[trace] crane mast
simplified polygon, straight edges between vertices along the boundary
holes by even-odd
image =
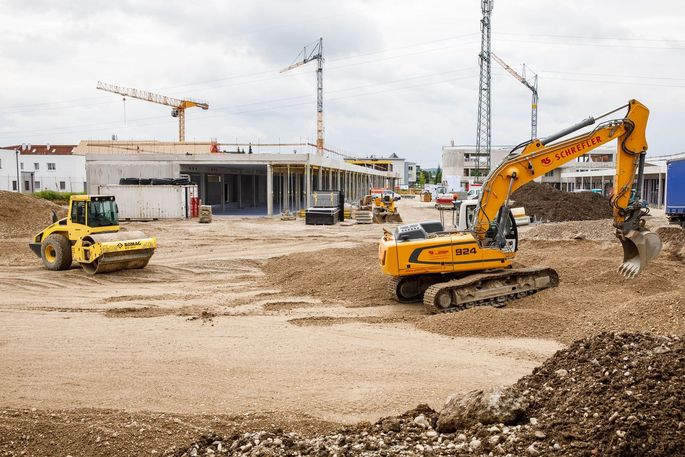
[[[491,61],[490,57],[491,51],[491,15],[494,4],[494,0],[481,0],[481,7],[483,16],[481,20],[481,50],[479,55],[480,71],[476,148],[476,164],[477,180],[483,180],[483,172],[488,172],[490,168],[491,142]]]
[[[492,58],[516,79],[530,90],[532,94],[531,109],[531,139],[537,138],[537,121],[538,99],[538,77],[535,73],[534,75],[532,84],[528,81],[525,75],[525,63],[523,69],[523,76],[517,72],[499,57],[496,54],[492,53]]]
[[[318,155],[323,156],[324,146],[323,104],[323,51],[322,38],[318,38],[320,39],[312,45],[305,46],[297,58],[302,57],[302,59],[297,61],[279,72],[283,73],[315,60],[317,61],[317,139],[316,146]]]
[[[125,97],[133,98],[164,105],[172,107],[172,117],[178,117],[179,123],[179,142],[185,142],[185,109],[192,107],[198,107],[206,111],[209,107],[208,103],[191,99],[179,99],[142,90],[133,88],[129,88],[101,82],[97,82],[97,89],[121,95]]]

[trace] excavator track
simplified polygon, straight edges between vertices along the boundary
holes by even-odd
[[[559,283],[558,273],[553,269],[546,267],[534,267],[521,269],[503,270],[471,275],[458,279],[431,285],[425,291],[423,301],[425,307],[431,314],[454,312],[480,306],[504,306],[509,301],[531,295],[541,290],[556,287]]]

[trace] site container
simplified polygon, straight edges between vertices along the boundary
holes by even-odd
[[[670,221],[681,224],[685,229],[685,159],[679,159],[677,160],[671,160],[667,162],[666,195],[665,199],[666,205],[665,212]]]
[[[119,219],[124,220],[180,219],[192,217],[192,201],[198,196],[197,185],[115,185],[98,185],[98,193],[102,195],[114,195],[119,211]]]

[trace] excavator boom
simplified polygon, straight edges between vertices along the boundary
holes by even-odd
[[[552,136],[542,139],[535,139],[513,150],[486,178],[477,210],[476,235],[480,242],[487,242],[487,234],[502,223],[495,218],[508,203],[508,199],[515,190],[538,177],[613,140],[617,140],[616,169],[614,181],[614,194],[611,199],[616,235],[622,243],[624,251],[624,261],[618,270],[628,277],[633,277],[640,273],[661,250],[661,243],[657,235],[645,229],[642,217],[649,212],[641,206],[640,200],[630,200],[637,176],[637,195],[639,193],[647,145],[645,133],[649,110],[637,100],[631,100],[624,106],[596,118],[591,117]],[[594,124],[596,120],[625,107],[629,110],[624,118],[603,122],[590,132],[555,143],[559,139],[584,127]]]

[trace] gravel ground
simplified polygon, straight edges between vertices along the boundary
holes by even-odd
[[[424,405],[399,416],[384,418],[373,424],[365,423],[312,437],[282,430],[236,433],[227,436],[207,435],[175,453],[176,457],[189,457],[211,455],[355,455],[378,456],[411,455],[500,455],[521,456],[553,455],[576,456],[595,455],[614,456],[637,455],[666,456],[681,455],[685,450],[685,403],[682,391],[685,386],[685,346],[681,338],[643,334],[604,334],[574,342],[568,349],[560,351],[529,375],[510,387],[490,392],[486,403],[455,408],[452,401],[440,414]],[[464,429],[445,426],[444,418],[453,413],[460,414]]]

